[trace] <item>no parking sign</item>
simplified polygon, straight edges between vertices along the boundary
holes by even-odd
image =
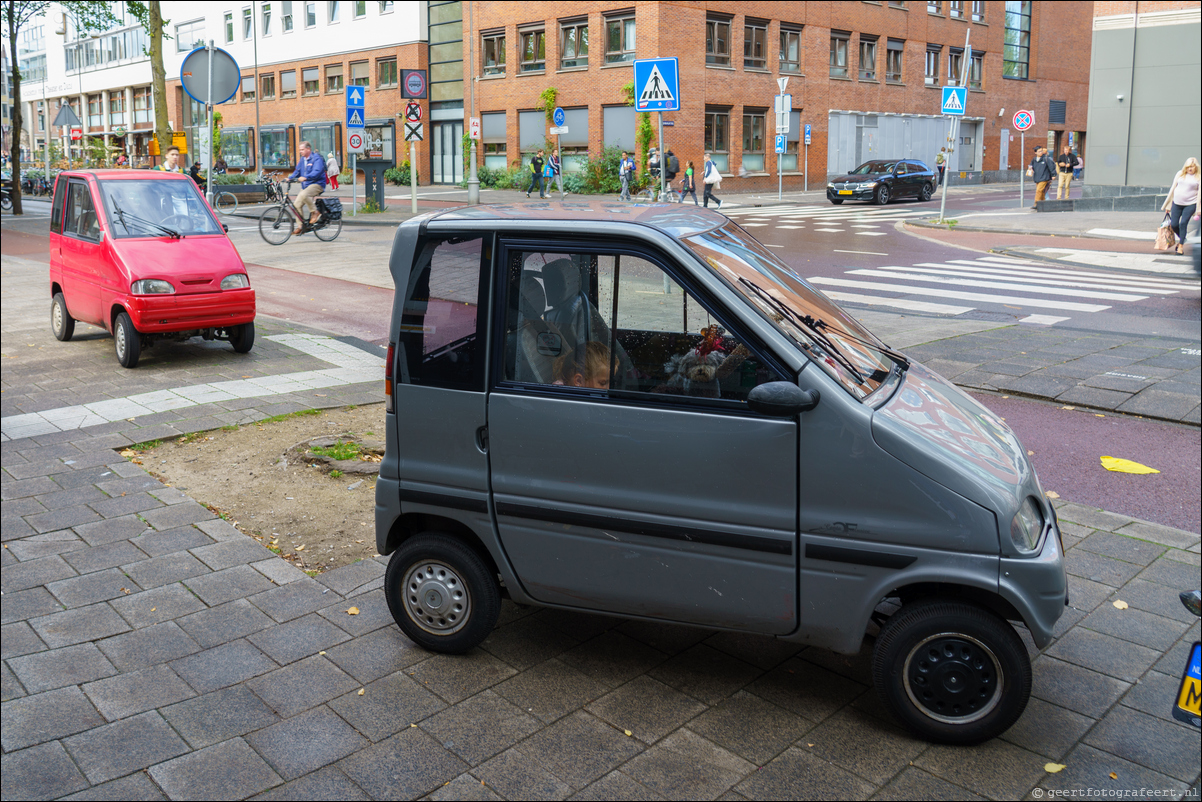
[[[1033,112],[1026,110],[1020,110],[1014,115],[1013,122],[1014,129],[1021,132],[1030,129],[1034,122]]]

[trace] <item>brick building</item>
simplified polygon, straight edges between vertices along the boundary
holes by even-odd
[[[632,81],[634,58],[677,57],[680,70],[681,111],[665,114],[667,143],[679,156],[699,162],[705,149],[713,151],[734,189],[761,189],[776,185],[773,103],[778,77],[788,77],[794,110],[783,167],[786,183],[799,186],[806,158],[797,156],[801,124],[813,125],[808,157],[811,184],[873,156],[933,159],[947,136],[947,123],[938,114],[942,86],[959,84],[966,33],[971,34],[970,93],[951,169],[977,173],[1015,168],[1026,162],[1010,129],[1013,113],[1021,108],[1034,110],[1035,124],[1026,139],[1054,144],[1069,135],[1077,146],[1086,129],[1092,2],[720,2],[619,2],[472,3],[474,28],[464,34],[474,49],[464,68],[475,81],[475,106],[483,121],[483,163],[492,166],[513,161],[541,142],[545,124],[539,96],[550,87],[569,116],[564,167],[571,169],[571,157],[612,143],[633,150],[635,117],[622,88]]]

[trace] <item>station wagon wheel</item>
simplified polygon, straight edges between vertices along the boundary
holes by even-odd
[[[73,336],[75,321],[68,312],[63,293],[55,293],[52,302],[51,314],[53,335],[60,341],[69,341]]]
[[[887,621],[878,637],[873,658],[873,680],[885,706],[907,727],[925,739],[942,743],[975,744],[993,738],[1011,727],[1025,709],[1031,690],[1031,668],[1025,647],[1010,624],[978,606],[953,601],[924,601],[905,606]]]
[[[929,201],[934,193],[933,185],[928,182],[924,182],[923,186],[920,192],[920,197],[922,201]]]
[[[891,193],[889,187],[886,185],[882,184],[877,187],[875,200],[878,205],[887,205],[891,198]]]
[[[341,231],[342,225],[342,221],[340,217],[339,219],[329,219],[323,224],[313,230],[314,235],[319,239],[323,241],[332,241],[338,237]]]
[[[385,577],[385,594],[391,613],[404,633],[417,644],[433,651],[445,653],[464,653],[484,640],[495,626],[500,610],[500,594],[495,574],[475,551],[458,539],[438,533],[425,533],[408,538],[392,556]]]
[[[120,364],[126,368],[133,368],[137,366],[140,356],[141,339],[140,335],[134,327],[128,313],[122,311],[117,315],[113,330],[116,354]]]
[[[283,206],[275,206],[264,211],[259,220],[259,231],[264,240],[273,245],[283,245],[292,235],[293,226],[295,221]]]
[[[831,201],[830,202],[835,205],[840,205],[843,203],[844,199],[840,198],[833,198],[829,200]]]

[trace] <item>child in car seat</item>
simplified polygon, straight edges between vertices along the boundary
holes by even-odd
[[[605,344],[595,341],[590,341],[576,347],[573,351],[560,356],[555,364],[556,385],[607,390],[610,386],[610,350]]]

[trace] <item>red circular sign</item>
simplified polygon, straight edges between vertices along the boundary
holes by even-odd
[[[422,116],[422,110],[421,106],[413,102],[411,102],[406,106],[405,117],[408,122],[417,122],[421,120]]]
[[[422,73],[418,71],[409,71],[405,77],[405,82],[406,88],[411,96],[420,97],[425,95],[425,79]]]
[[[363,134],[356,132],[349,134],[348,141],[351,150],[360,150],[363,146]]]
[[[1013,124],[1016,130],[1023,131],[1030,129],[1034,123],[1033,112],[1025,110],[1020,110],[1014,115]]]

